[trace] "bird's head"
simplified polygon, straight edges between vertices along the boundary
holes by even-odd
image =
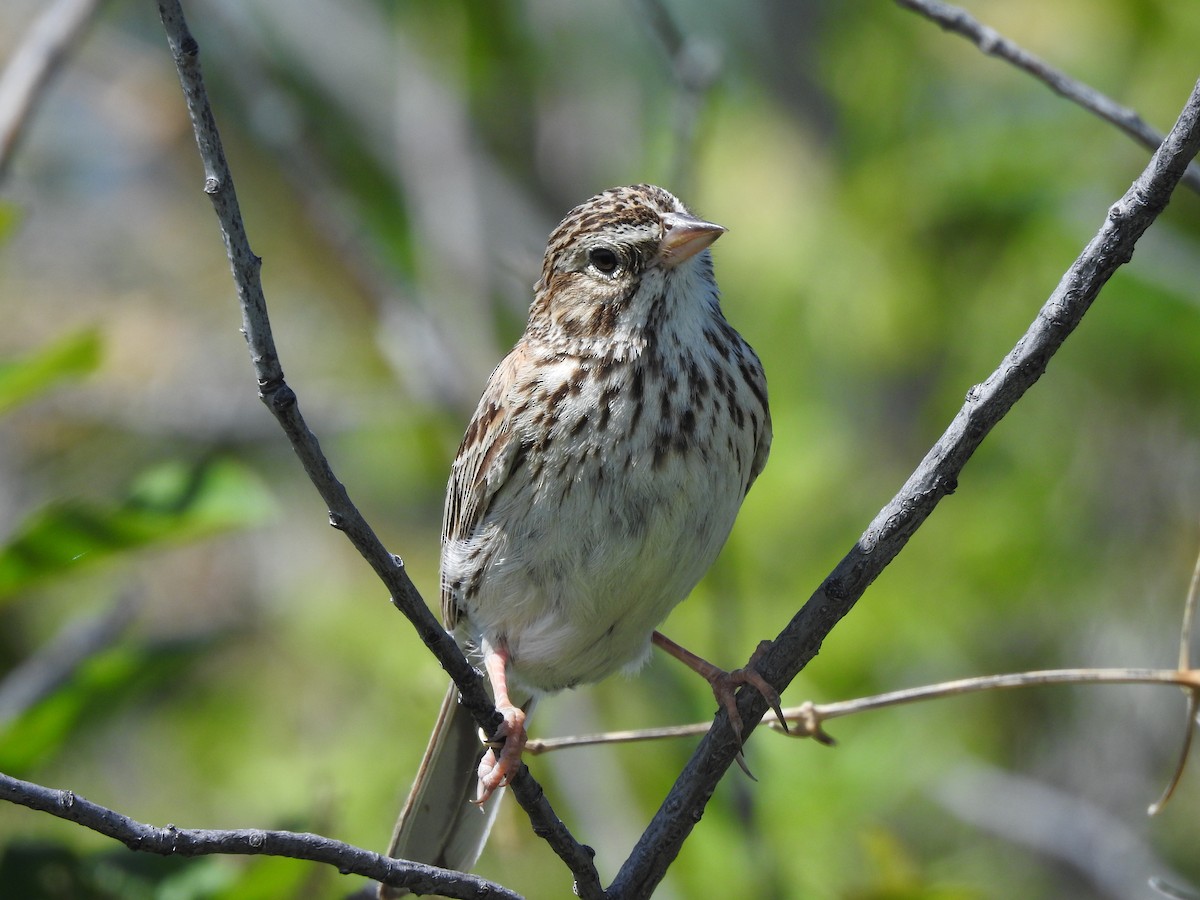
[[[564,352],[594,351],[642,338],[648,328],[656,328],[672,316],[709,315],[718,298],[708,247],[727,229],[693,216],[684,204],[663,188],[644,184],[606,189],[570,211],[551,234],[530,314],[528,335],[563,345]]]

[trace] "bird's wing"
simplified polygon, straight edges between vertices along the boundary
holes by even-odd
[[[494,370],[467,429],[451,469],[444,508],[442,538],[443,545],[469,537],[483,520],[498,490],[504,485],[518,458],[519,440],[511,430],[512,418],[510,391],[525,355],[518,345]],[[453,630],[457,613],[444,583],[441,592],[443,622],[448,629]]]
[[[766,465],[772,441],[773,434],[766,379],[761,363],[756,353],[744,340],[739,340],[752,365],[746,366],[744,360],[742,371],[749,387],[761,404],[763,411],[763,418],[756,440],[755,452],[745,490],[747,494],[755,481]]]
[[[747,494],[767,463],[773,435],[771,418],[769,408],[764,407],[764,421],[760,430],[756,447],[755,456],[752,462],[750,474],[746,487]]]

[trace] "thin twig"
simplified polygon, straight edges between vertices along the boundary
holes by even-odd
[[[937,0],[894,0],[898,4],[934,22],[946,30],[966,38],[984,53],[1004,60],[1033,76],[1056,93],[1109,122],[1150,150],[1158,149],[1164,136],[1146,123],[1136,111],[1119,104],[1104,94],[1072,78],[975,19],[963,9]],[[1200,194],[1200,166],[1192,163],[1181,179],[1192,190]]]
[[[15,803],[71,821],[119,841],[134,850],[166,855],[195,856],[218,854],[281,856],[333,865],[343,874],[356,874],[419,892],[469,900],[483,896],[521,900],[518,894],[477,876],[391,858],[316,834],[254,829],[217,830],[203,829],[183,829],[170,825],[161,828],[145,824],[85,799],[68,790],[58,790],[25,781],[0,773],[0,799]]]
[[[786,734],[795,737],[820,736],[824,721],[862,712],[915,702],[986,691],[1068,684],[1168,684],[1181,686],[1193,694],[1200,692],[1200,670],[1182,671],[1166,669],[1112,668],[1105,669],[1072,668],[981,676],[898,690],[852,700],[819,705],[808,703],[784,711],[785,718],[799,726]],[[783,732],[772,720],[769,725]]]
[[[1191,669],[1191,645],[1195,637],[1194,629],[1197,607],[1200,602],[1200,557],[1198,557],[1193,570],[1182,618],[1178,665],[1181,671]]]
[[[103,0],[58,0],[42,10],[0,77],[0,182],[5,176],[16,147],[38,99],[59,69],[64,58],[98,10]]]
[[[1194,729],[1197,724],[1197,711],[1200,706],[1200,696],[1197,691],[1191,690],[1187,692],[1187,700],[1184,738],[1182,742],[1173,775],[1160,798],[1148,808],[1148,814],[1152,816],[1157,815],[1171,798],[1181,779],[1187,762],[1194,735]],[[1185,605],[1181,634],[1179,656],[1179,668],[1181,672],[1191,670],[1190,646],[1195,636],[1193,632],[1197,603],[1200,602],[1200,557],[1198,557],[1193,572]]]
[[[260,278],[261,260],[251,251],[230,173],[201,74],[198,45],[187,26],[178,0],[159,0],[159,10],[177,68],[205,170],[205,187],[218,217],[242,311],[243,326],[262,399],[283,428],[304,469],[329,509],[330,524],[343,532],[388,588],[395,606],[411,621],[420,637],[460,689],[463,702],[486,733],[493,734],[502,721],[480,679],[454,641],[432,615],[405,570],[402,560],[390,554],[350,499],[299,411],[296,395],[286,383],[274,343]],[[553,811],[536,781],[523,767],[510,785],[513,795],[529,815],[535,832],[542,836],[571,869],[582,897],[599,897],[602,892],[589,850],[574,839]]]
[[[1154,876],[1149,879],[1149,886],[1161,895],[1172,900],[1200,900],[1200,894],[1177,886],[1169,882],[1160,876]]]
[[[898,705],[984,691],[1070,684],[1169,684],[1184,687],[1192,696],[1200,692],[1200,670],[1117,668],[1103,669],[1082,668],[1033,671],[974,677],[888,692],[852,700],[821,704],[808,702],[781,710],[790,730],[786,732],[774,718],[766,723],[775,731],[793,738],[819,738],[824,735],[823,724],[827,720]],[[586,746],[628,743],[703,735],[713,727],[712,720],[675,726],[531,740],[527,743],[525,751],[533,755]],[[827,744],[833,742],[825,736]]]
[[[969,389],[964,406],[906,483],[758,661],[757,669],[780,693],[819,650],[823,640],[897,554],[943,498],[955,490],[961,470],[989,432],[1040,377],[1054,354],[1076,327],[1112,274],[1131,258],[1137,241],[1167,204],[1186,167],[1200,148],[1200,85],[1198,81],[1178,121],[1139,178],[1109,211],[1101,229],[1071,266],[1026,333],[985,382]],[[705,736],[609,889],[623,900],[648,897],[661,880],[703,811],[716,785],[741,749],[722,710],[715,728]],[[757,691],[740,691],[738,707],[746,734],[752,731],[768,707]]]

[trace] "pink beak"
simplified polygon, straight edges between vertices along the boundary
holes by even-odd
[[[728,229],[722,226],[686,215],[676,214],[666,214],[663,219],[666,230],[661,243],[658,258],[663,267],[673,268],[706,248]]]

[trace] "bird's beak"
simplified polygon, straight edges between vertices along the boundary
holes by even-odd
[[[681,214],[671,214],[664,217],[665,232],[660,247],[658,258],[660,263],[669,268],[673,268],[708,247],[727,229],[719,225]]]

